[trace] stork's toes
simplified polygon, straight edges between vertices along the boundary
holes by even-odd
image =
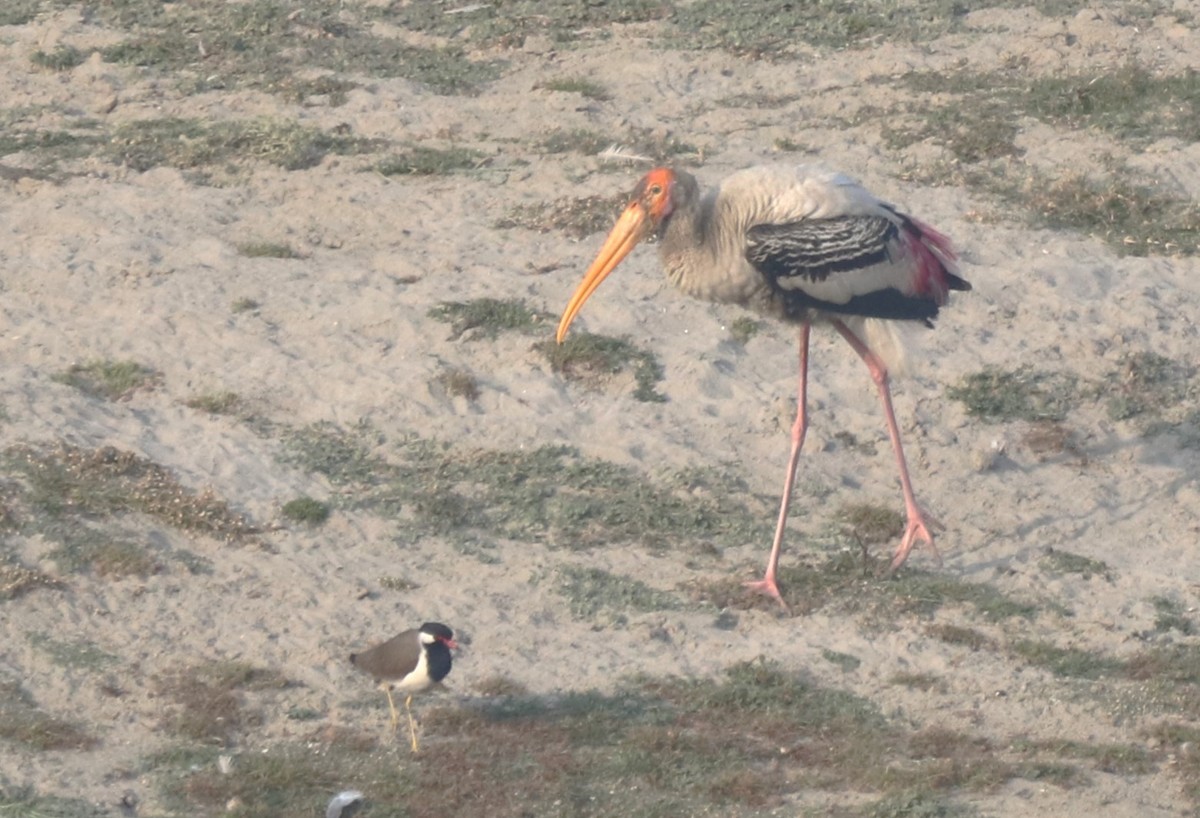
[[[942,529],[941,524],[935,519],[931,517],[927,523],[924,515],[919,512],[909,516],[904,536],[894,555],[888,570],[889,574],[893,573],[905,563],[912,549],[918,541],[927,544],[932,550],[939,568],[942,564],[942,558],[936,546],[931,528]]]
[[[762,594],[775,599],[788,615],[792,614],[790,608],[784,600],[779,589],[777,582],[773,576],[767,575],[762,580],[752,581],[747,581],[743,583],[744,587],[753,592]]]

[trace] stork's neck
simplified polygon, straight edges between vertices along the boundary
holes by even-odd
[[[701,195],[695,187],[695,180],[690,180],[692,189],[679,199],[659,238],[660,257],[669,280],[688,295],[706,300],[745,303],[765,288],[764,280],[746,263],[742,242],[746,225],[741,224],[739,218],[743,214],[724,211],[720,206],[720,189],[714,188]]]

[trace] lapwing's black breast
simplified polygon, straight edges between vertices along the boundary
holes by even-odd
[[[433,682],[439,682],[447,676],[451,669],[452,659],[450,648],[442,642],[437,642],[427,647],[427,671],[430,678]]]

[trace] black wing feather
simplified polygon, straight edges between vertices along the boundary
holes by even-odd
[[[833,273],[865,267],[888,260],[888,243],[898,236],[898,227],[892,220],[876,216],[843,216],[833,218],[789,223],[756,225],[748,229],[745,254],[748,261],[761,273],[777,285],[783,280],[795,277],[821,282]]]
[[[745,258],[768,281],[787,315],[797,319],[806,319],[812,310],[846,315],[918,321],[930,327],[939,307],[933,300],[909,296],[893,288],[852,297],[844,303],[829,302],[811,296],[793,281],[797,280],[822,281],[836,273],[860,269],[889,260],[889,244],[899,237],[900,227],[893,221],[881,216],[843,216],[782,224],[755,225],[747,230]]]

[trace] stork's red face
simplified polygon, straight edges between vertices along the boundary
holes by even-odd
[[[621,214],[598,254],[571,298],[560,320],[556,336],[557,342],[561,343],[570,325],[588,298],[639,242],[656,232],[673,210],[672,191],[676,179],[674,171],[668,168],[656,168],[645,175],[634,190],[632,200]]]

